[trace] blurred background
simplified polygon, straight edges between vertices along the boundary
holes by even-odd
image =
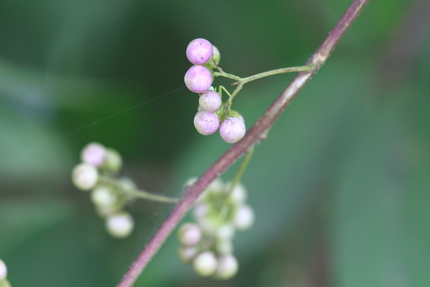
[[[222,57],[220,65],[227,72],[243,76],[281,67],[302,65],[321,43],[352,1],[348,0],[300,1],[210,1],[83,0],[73,1],[43,0],[5,0],[0,2],[0,255],[8,266],[10,281],[14,287],[114,286],[173,207],[169,205],[139,201],[128,207],[137,222],[133,234],[125,240],[112,239],[105,231],[103,220],[96,215],[88,194],[72,186],[70,172],[79,161],[79,152],[86,143],[95,141],[118,150],[124,158],[123,175],[132,177],[142,189],[165,195],[180,196],[183,183],[190,177],[202,174],[229,146],[216,135],[205,137],[195,131],[193,122],[198,96],[183,88],[183,76],[190,65],[185,56],[186,45],[194,38],[205,37],[219,48]],[[258,146],[242,181],[249,189],[249,201],[257,215],[253,229],[237,234],[234,243],[240,271],[232,280],[220,281],[198,277],[190,266],[182,264],[176,254],[179,243],[173,234],[134,286],[283,286],[288,287],[335,286],[430,286],[430,80],[430,1],[426,0],[371,1],[327,62],[282,115],[266,139]],[[234,108],[242,114],[249,128],[295,75],[278,75],[245,85],[234,103]],[[230,181],[238,167],[237,163],[222,178]],[[217,79],[214,84],[229,85],[229,81]]]

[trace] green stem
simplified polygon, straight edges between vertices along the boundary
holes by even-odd
[[[310,71],[314,68],[311,64],[306,66],[302,66],[283,68],[277,69],[264,72],[240,79],[237,83],[233,83],[235,84],[233,85],[242,83],[244,84],[248,82],[256,80],[265,77],[277,74],[293,72],[299,72]]]
[[[108,176],[101,176],[100,181],[105,184],[113,186],[122,192],[135,196],[135,197],[164,203],[175,203],[179,202],[179,199],[160,195],[153,194],[148,192],[136,189],[131,190],[127,189],[124,189],[121,184],[119,184],[117,180]]]
[[[225,203],[228,198],[231,194],[236,186],[240,181],[247,167],[249,162],[252,157],[254,150],[254,146],[251,146],[248,150],[246,155],[239,169],[230,185],[229,184],[228,189],[225,195],[221,205],[220,216],[221,218],[225,218],[227,216],[228,212],[227,206]]]
[[[251,146],[248,150],[246,155],[241,165],[232,182],[230,186],[229,185],[229,189],[227,192],[227,197],[229,196],[234,189],[235,187],[240,181],[246,169],[249,162],[252,157],[254,150],[254,146]]]
[[[136,197],[149,200],[161,202],[166,203],[176,203],[180,200],[177,198],[173,198],[165,196],[159,195],[154,194],[150,193],[140,190],[126,190],[126,193],[130,194]]]
[[[234,90],[229,99],[228,107],[230,107],[232,100],[238,93],[242,88],[244,84],[255,80],[274,75],[283,73],[296,72],[308,72],[314,70],[314,65],[310,65],[293,67],[283,68],[268,71],[257,74],[243,78],[239,77],[235,75],[224,72],[220,67],[216,68],[220,71],[214,73],[214,77],[220,76],[228,78],[237,81],[231,85],[237,85],[236,89]]]
[[[220,76],[228,78],[237,81],[232,85],[238,85],[247,83],[255,80],[274,75],[283,73],[296,72],[302,72],[311,71],[314,67],[314,65],[308,65],[304,66],[290,67],[272,70],[260,73],[250,76],[243,78],[239,77],[235,75],[224,72],[221,68],[218,67],[219,72],[214,73],[215,77]]]

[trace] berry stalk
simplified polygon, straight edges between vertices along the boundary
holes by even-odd
[[[117,287],[128,287],[133,285],[137,278],[167,238],[196,200],[204,189],[216,178],[221,174],[249,149],[261,140],[266,138],[267,132],[282,112],[289,104],[298,93],[325,62],[333,51],[340,40],[351,25],[370,1],[371,0],[355,0],[348,9],[321,45],[311,57],[306,64],[314,66],[311,71],[300,72],[292,81],[275,101],[266,111],[249,131],[245,137],[233,146],[212,165],[192,186],[188,187],[180,201],[173,210],[127,271]]]

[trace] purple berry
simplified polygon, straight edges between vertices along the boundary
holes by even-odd
[[[190,68],[186,73],[184,79],[186,85],[189,90],[196,93],[201,93],[209,89],[211,85],[213,80],[211,72],[205,67],[196,65]]]
[[[236,117],[229,117],[223,121],[220,126],[220,134],[221,136],[224,140],[225,141],[229,143],[234,143],[242,139],[246,132],[245,122],[241,119]]]
[[[81,160],[85,163],[87,163],[96,167],[97,167],[101,166],[106,156],[106,148],[102,145],[98,143],[93,142],[85,146],[81,153]]]
[[[200,134],[204,135],[208,135],[212,134],[217,131],[218,128],[220,124],[219,120],[217,115],[212,112],[204,111],[206,110],[202,110],[198,112],[197,113],[194,118],[194,123],[195,127]]]
[[[186,54],[189,61],[194,64],[198,65],[202,65],[208,62],[212,56],[213,52],[213,48],[211,43],[207,40],[202,38],[198,38],[192,41],[191,41],[187,47]]]
[[[207,111],[212,112],[216,111],[221,106],[222,102],[220,95],[214,91],[204,91],[200,96],[199,100],[199,104],[202,109]]]

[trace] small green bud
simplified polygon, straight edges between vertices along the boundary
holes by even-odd
[[[113,172],[117,172],[121,169],[122,165],[122,158],[120,154],[115,150],[111,148],[108,148],[106,151],[105,159],[103,163],[102,167],[107,169],[108,170]]]
[[[213,46],[211,47],[213,47],[213,51],[212,58],[211,60],[217,65],[219,64],[220,60],[221,56],[220,58],[220,53],[217,47]]]

